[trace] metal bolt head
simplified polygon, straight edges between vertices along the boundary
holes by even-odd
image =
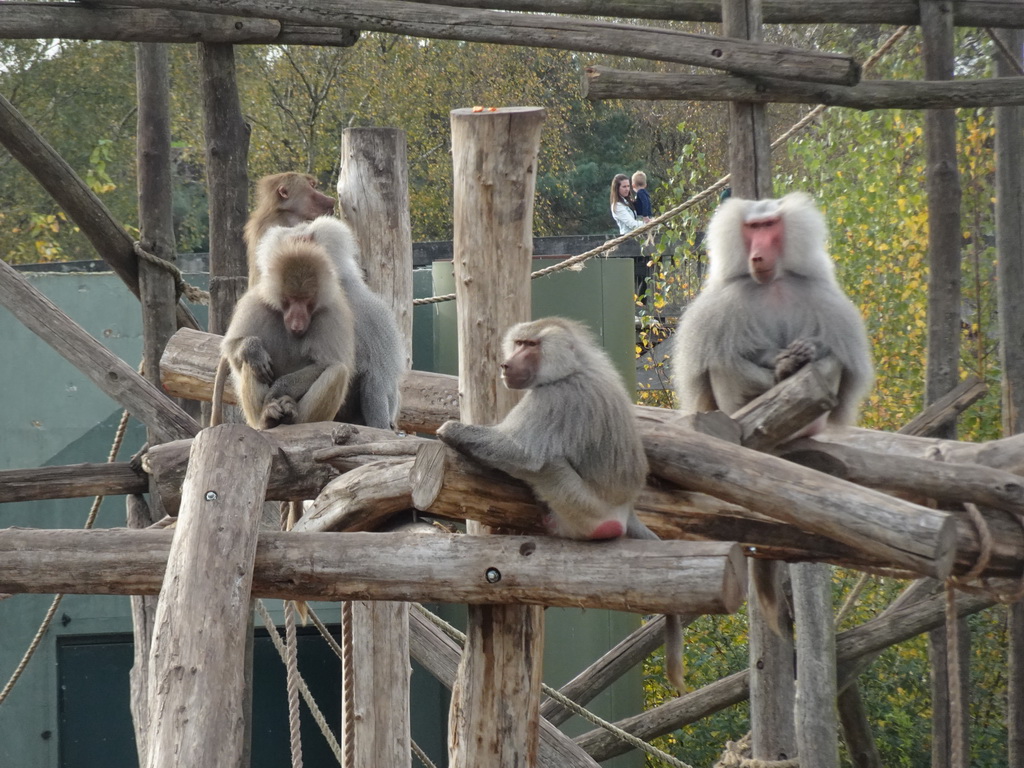
[[[205,495],[205,500],[212,501],[217,500],[218,496],[215,491],[207,491]]]
[[[486,575],[486,579],[489,583],[494,584],[500,581],[502,577],[500,571],[496,568],[487,568]]]

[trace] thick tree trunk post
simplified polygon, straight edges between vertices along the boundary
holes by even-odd
[[[762,615],[753,582],[748,590],[749,646],[751,678],[750,714],[752,734],[752,754],[754,758],[773,760],[794,757],[796,749],[793,712],[795,694],[792,637],[777,637]],[[771,196],[770,139],[767,128],[766,108],[764,104],[730,102],[729,166],[732,192],[737,197],[757,199]],[[760,41],[762,37],[761,0],[722,0],[723,34],[728,37]],[[764,562],[751,569],[751,578],[771,578],[778,585],[786,571],[784,564]],[[781,624],[788,631],[788,620]]]
[[[352,670],[351,679],[344,679],[343,692],[342,721],[343,768],[361,768],[368,765],[377,768],[410,768],[412,759],[410,721],[409,604],[404,602],[372,601],[354,601],[348,604],[352,611],[342,611],[342,623],[351,625],[342,631],[352,638],[352,645],[343,644],[343,658],[343,670]]]
[[[272,448],[258,433],[245,425],[227,424],[203,431],[195,440],[184,485],[183,498],[157,610],[155,631],[150,660],[150,724],[148,768],[173,768],[186,765],[240,766],[247,751],[244,744],[246,733],[243,710],[245,667],[243,658],[247,635],[251,634],[250,599],[260,513],[271,465]]]
[[[826,564],[798,563],[790,566],[793,589],[795,619],[798,702],[796,713],[797,754],[802,768],[838,768],[839,760],[834,612],[831,608],[831,567]]]
[[[198,50],[201,68],[201,84],[206,142],[207,186],[209,221],[209,303],[208,328],[212,333],[225,334],[236,303],[248,286],[248,267],[245,243],[240,235],[248,217],[248,180],[247,165],[250,130],[242,115],[237,85],[233,45],[226,43],[199,43]],[[244,698],[245,734],[243,738],[244,752],[239,765],[248,766],[251,746],[253,635],[250,628],[245,648],[246,694]],[[224,406],[225,422],[242,421],[238,407]],[[275,503],[273,510],[264,504],[264,518],[277,515]],[[208,424],[209,409],[204,409],[205,417]]]
[[[462,420],[470,423],[491,424],[501,420],[515,402],[513,393],[499,385],[500,339],[509,326],[530,318],[530,275],[532,252],[532,214],[543,109],[522,107],[479,112],[464,108],[451,113],[453,141],[455,278],[458,305],[459,375]],[[535,607],[497,605],[469,608],[466,644],[453,694],[449,725],[449,759],[451,768],[531,768],[536,765],[543,642],[543,611]],[[479,527],[469,523],[470,533]]]
[[[235,305],[247,286],[248,269],[245,245],[240,235],[248,216],[248,184],[247,165],[250,131],[242,116],[236,80],[233,47],[229,44],[200,44],[198,48],[202,70],[202,89],[204,112],[209,207],[210,295],[209,330],[214,333],[224,334]]]
[[[409,201],[406,133],[398,128],[346,128],[342,135],[341,158],[337,188],[339,206],[342,216],[353,227],[360,245],[362,263],[371,289],[389,303],[395,315],[406,349],[406,369],[411,368],[412,342],[412,240]]]
[[[1024,433],[1024,351],[1011,340],[1024,338],[1024,304],[1019,300],[1024,293],[1024,107],[1001,107],[996,109],[996,221],[998,312],[1001,347],[1003,436]],[[1024,602],[1019,601],[1008,607],[1009,638],[1008,729],[1008,768],[1024,768]],[[1024,46],[1024,33],[1020,30],[1002,30],[997,35],[1016,59],[1012,63],[1001,53],[996,54],[996,77],[1017,76],[1022,62],[1021,51]]]
[[[388,303],[394,313],[405,344],[406,369],[411,368],[412,308],[412,242],[409,206],[406,138],[403,130],[391,128],[347,128],[343,133],[337,190],[341,216],[352,226],[360,245],[360,259],[370,288]],[[404,603],[353,601],[343,615],[354,643],[343,651],[353,657],[342,666],[353,671],[353,680],[345,680],[342,733],[354,743],[345,745],[345,768],[373,765],[382,768],[408,767],[411,762],[409,638],[408,606]]]

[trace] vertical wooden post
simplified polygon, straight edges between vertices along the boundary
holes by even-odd
[[[337,189],[340,212],[356,233],[369,287],[391,305],[406,345],[407,368],[411,368],[412,341],[412,241],[409,202],[406,133],[398,128],[346,128],[342,136],[341,160]]]
[[[1008,436],[1024,432],[1024,351],[1011,340],[1024,338],[1024,304],[1019,300],[1024,293],[1024,107],[998,107],[996,111],[996,220],[998,311],[1001,345],[1003,435]],[[1008,768],[1024,768],[1024,602],[1019,601],[1008,607],[1009,642],[1008,721]],[[1024,46],[1024,30],[1002,30],[997,34],[1016,60],[1010,61],[1000,53],[996,54],[996,77],[1016,76],[1022,62],[1021,51]]]
[[[248,216],[248,181],[247,164],[250,130],[242,115],[238,92],[233,45],[220,43],[199,43],[198,48],[201,71],[201,85],[206,143],[207,187],[209,219],[209,289],[210,297],[208,328],[211,333],[225,334],[235,306],[248,284],[247,252],[241,234]],[[238,763],[244,768],[250,765],[254,637],[250,626],[244,651],[246,688],[243,704],[245,727],[243,754]],[[225,406],[225,421],[241,422],[240,409],[236,406]],[[264,517],[276,518],[276,504],[263,504]]]
[[[136,44],[137,114],[137,184],[140,224],[140,246],[145,251],[173,265],[176,252],[172,216],[169,100],[169,47],[164,44]],[[139,262],[139,288],[143,322],[143,354],[145,378],[160,388],[160,359],[168,340],[177,329],[177,301],[175,279],[171,273],[140,257]],[[131,678],[131,702],[140,762],[145,760],[148,727],[148,661],[153,617],[157,602],[155,597],[133,596],[131,600],[135,654]],[[150,506],[140,498],[128,500],[128,524],[134,527],[145,527],[162,514],[156,483],[151,483]],[[151,445],[160,443],[158,436],[151,429],[146,434]]]
[[[1012,340],[1024,338],[1024,302],[1019,301],[1024,292],[1024,108],[1018,106],[996,107],[996,220],[998,312],[1001,345],[1003,435],[1008,436],[1024,432],[1024,350]],[[1000,53],[996,54],[996,76],[1018,76],[1021,65],[1021,51],[1024,46],[1024,30],[1001,30],[998,36],[1017,59],[1013,63]]]
[[[247,165],[250,131],[242,116],[236,80],[233,47],[229,44],[203,44],[198,45],[202,74],[201,80],[206,138],[207,179],[209,207],[210,295],[209,331],[220,334],[225,332],[235,305],[246,288],[248,271],[245,246],[240,234],[248,217],[248,184]]]
[[[156,614],[155,630],[150,659],[149,699],[150,723],[147,768],[211,765],[237,768],[247,753],[244,707],[245,645],[251,630],[250,596],[260,514],[270,471],[273,450],[258,432],[244,425],[226,424],[202,431],[193,441],[178,520]]]
[[[409,629],[408,603],[353,601],[342,614],[346,637],[352,637],[351,645],[345,644],[343,669],[350,671],[343,688],[342,729],[344,745],[344,768],[358,768],[371,765],[381,768],[407,768],[411,765]],[[343,133],[338,189],[339,206],[343,217],[352,226],[360,245],[362,264],[370,287],[391,306],[406,344],[406,368],[411,368],[412,300],[412,244],[408,194],[408,176],[405,132],[392,128],[347,128]]]
[[[465,108],[452,111],[454,198],[454,253],[459,335],[459,380],[462,420],[472,423],[491,424],[501,420],[514,403],[514,394],[499,384],[500,340],[507,327],[530,318],[529,276],[532,256],[532,214],[543,109],[524,107],[475,112]],[[469,608],[467,640],[453,693],[449,725],[449,768],[531,768],[536,764],[543,643],[543,611],[536,607],[504,605]],[[468,525],[471,531],[480,532],[482,526]]]
[[[931,404],[959,384],[959,350],[961,330],[961,190],[958,166],[955,111],[951,109],[934,109],[925,111],[925,133],[927,160],[926,177],[929,229],[928,340],[925,402]],[[933,716],[932,765],[936,768],[962,765],[968,734],[965,707],[958,713],[950,705],[955,686],[960,702],[967,702],[968,689],[963,679],[951,680],[947,666],[948,640],[945,630],[940,628],[929,633],[929,647],[932,670]],[[953,7],[951,0],[919,0],[925,79],[937,81],[953,79],[955,61]],[[951,439],[956,437],[955,419],[938,436]],[[961,631],[958,638],[961,650],[966,651],[968,633]],[[966,664],[961,664],[961,672],[966,672]],[[966,621],[958,624],[965,629]]]
[[[961,332],[961,190],[958,166],[955,109],[932,109],[925,111],[925,135],[927,159],[926,178],[929,230],[928,341],[925,401],[930,404],[945,395],[959,383],[959,344]],[[925,79],[932,81],[952,80],[954,72],[954,43],[953,2],[949,0],[919,0]],[[939,436],[952,439],[957,435],[955,421]]]
[[[137,44],[135,48],[138,101],[137,182],[141,231],[140,244],[144,250],[173,265],[176,253],[173,225],[171,184],[171,139],[169,109],[169,47],[164,44]],[[177,329],[176,312],[177,299],[174,275],[144,259],[139,262],[140,290],[143,312],[144,376],[159,387],[159,361],[168,340]]]
[[[750,676],[750,714],[752,734],[752,754],[754,758],[772,760],[792,758],[796,751],[794,719],[795,684],[793,674],[793,646],[788,617],[780,617],[780,623],[786,633],[785,637],[776,636],[763,616],[756,598],[748,599]],[[765,105],[761,104],[730,102],[729,156],[732,192],[736,197],[758,199],[772,196],[770,148]],[[761,0],[722,0],[723,36],[760,41],[762,38]],[[751,578],[771,579],[778,584],[786,571],[782,563],[759,563],[750,570]],[[752,583],[747,593],[752,596],[757,593]]]
[[[765,104],[761,104],[731,101],[729,105],[729,163],[732,193],[737,197],[751,199],[770,197],[772,193],[770,138],[768,132]],[[762,41],[762,23],[761,0],[722,0],[723,25],[722,34],[727,37]]]
[[[796,710],[796,730],[797,754],[802,768],[839,768],[839,758],[834,613],[832,609],[830,565],[815,563],[797,563],[789,566],[793,587],[796,640],[798,703]]]

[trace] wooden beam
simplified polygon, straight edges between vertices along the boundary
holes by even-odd
[[[5,39],[27,39],[50,38],[160,43],[230,42],[235,43],[274,43],[281,30],[281,23],[271,19],[255,19],[226,15],[212,18],[207,14],[157,9],[109,9],[88,7],[78,3],[7,2],[0,4],[0,25]]]
[[[7,263],[0,261],[0,301],[15,317],[91,380],[103,391],[151,429],[164,441],[194,436],[200,429],[195,421],[169,398],[91,336],[30,283],[26,278]]]
[[[694,75],[677,73],[628,71],[596,65],[585,67],[581,93],[590,100],[615,99],[724,101],[818,104],[852,108],[864,111],[880,109],[921,109],[1015,105],[1024,104],[1024,77],[1008,77],[968,80],[938,81],[896,81],[864,80],[853,86],[814,84],[763,76],[743,77],[720,75]]]
[[[627,19],[656,19],[672,21],[718,22],[722,20],[720,0],[446,0],[445,5],[474,8],[485,8],[524,12],[557,13],[619,17]],[[913,25],[919,22],[919,8],[917,0],[763,0],[764,23],[781,24],[876,24]],[[953,15],[958,26],[1023,27],[1024,23],[1020,13],[1019,0],[958,0]],[[433,0],[410,0],[430,4]]]
[[[138,494],[148,492],[148,477],[128,462],[86,463],[71,465],[0,471],[0,503],[95,496]]]
[[[32,127],[7,99],[0,95],[0,142],[35,178],[57,203],[63,208],[100,255],[111,267],[135,296],[139,296],[139,268],[132,238],[114,218],[107,208],[61,156]],[[178,327],[199,328],[198,322],[184,304],[178,302],[176,310]]]
[[[853,85],[860,77],[859,65],[852,57],[708,35],[691,34],[672,29],[560,17],[547,14],[511,14],[500,11],[408,2],[401,0],[308,0],[300,7],[282,0],[118,0],[117,5],[248,15],[296,23],[314,24],[421,37],[592,52],[687,64],[752,75],[771,70],[778,77]]]
[[[255,597],[288,599],[381,600],[588,607],[643,613],[725,613],[735,611],[743,600],[744,557],[735,543],[618,540],[597,545],[543,536],[473,536],[454,534],[423,535],[419,533],[280,533],[262,533],[257,547],[252,592]],[[8,529],[0,531],[0,593],[153,594],[159,592],[174,530],[129,531],[125,529],[67,530]]]

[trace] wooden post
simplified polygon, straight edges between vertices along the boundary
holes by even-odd
[[[959,384],[959,344],[961,332],[961,190],[958,166],[955,111],[951,109],[935,109],[925,111],[925,134],[927,158],[926,178],[929,230],[928,255],[928,341],[925,400],[929,405]],[[954,51],[953,2],[949,0],[919,0],[925,79],[929,81],[947,81],[953,79],[955,58]],[[956,425],[955,420],[935,436],[955,440]]]
[[[370,288],[392,308],[405,343],[405,369],[411,368],[412,306],[412,243],[408,193],[406,139],[404,131],[392,128],[347,128],[343,133],[337,192],[342,217],[352,226],[360,245],[361,262]],[[353,601],[343,608],[342,621],[351,644],[345,643],[343,670],[349,671],[343,687],[342,730],[344,745],[344,768],[356,768],[371,765],[381,768],[408,768],[411,763],[409,631],[408,604],[377,601]]]
[[[777,636],[766,621],[754,596],[756,592],[753,582],[748,590],[749,648],[751,683],[750,710],[753,758],[772,760],[794,757],[796,748],[793,715],[795,692],[793,673],[793,645],[787,616],[780,617],[780,623],[787,633],[785,637]],[[772,196],[769,138],[765,104],[730,102],[729,164],[733,194],[737,197],[756,199]],[[762,39],[761,0],[722,0],[723,36],[758,41]],[[765,562],[750,568],[751,577],[773,582],[779,590],[786,564]]]
[[[205,128],[210,229],[210,305],[209,330],[220,335],[225,332],[235,305],[247,286],[248,272],[245,245],[240,235],[248,216],[248,178],[246,165],[249,145],[250,130],[242,115],[238,93],[232,44],[203,44],[198,45],[202,74],[201,80],[203,99]]]
[[[959,358],[961,327],[961,190],[958,166],[955,112],[951,109],[934,109],[925,112],[925,134],[927,158],[926,178],[929,230],[928,257],[928,339],[925,402],[931,404],[954,388],[959,383]],[[929,634],[930,662],[932,666],[933,723],[932,764],[935,768],[963,768],[968,734],[966,712],[951,706],[953,687],[958,687],[958,699],[966,703],[968,690],[963,681],[951,679],[947,665],[949,642],[943,627]],[[955,62],[954,47],[953,4],[950,0],[919,0],[925,78],[930,81],[953,80]],[[956,439],[956,423],[955,419],[937,433],[938,438]],[[961,649],[968,643],[968,633],[959,631]]]
[[[193,444],[180,511],[158,605],[150,660],[149,699],[150,722],[147,768],[169,768],[187,765],[239,766],[246,752],[243,708],[245,639],[251,632],[250,597],[260,512],[270,471],[272,448],[257,432],[244,425],[226,424],[201,432]]]
[[[136,44],[137,113],[137,181],[140,227],[140,245],[142,250],[173,265],[176,251],[172,217],[169,100],[169,61],[168,46],[163,44]],[[144,377],[160,388],[160,360],[167,343],[177,328],[175,279],[171,272],[143,258],[138,258],[139,285],[142,308]],[[135,652],[131,678],[131,699],[140,764],[145,761],[148,726],[148,661],[156,602],[155,597],[133,596],[131,600]],[[149,504],[134,496],[128,498],[128,524],[132,527],[144,527],[164,514],[157,483],[151,478]],[[160,443],[159,435],[152,428],[146,432],[150,446]],[[198,415],[198,404],[191,400],[191,416]]]
[[[529,278],[532,253],[532,214],[543,109],[523,107],[479,111],[461,109],[452,111],[454,198],[454,252],[459,334],[459,377],[462,419],[468,423],[491,424],[501,420],[514,404],[514,394],[499,384],[500,340],[507,327],[530,318]],[[467,640],[453,694],[449,725],[449,761],[451,768],[531,768],[536,765],[543,642],[543,611],[534,607],[500,605],[471,608],[468,614]]]
[[[411,368],[412,342],[412,240],[408,185],[406,132],[396,128],[346,128],[342,136],[341,161],[337,187],[339,207],[342,215],[355,231],[360,246],[362,262],[370,288],[390,304],[406,346],[406,369]]]
[[[1024,107],[1001,107],[996,109],[996,221],[998,309],[1001,346],[1003,436],[1024,433],[1024,352],[1011,340],[1024,337],[1024,304],[1019,299],[1024,293]],[[1024,602],[1018,601],[1008,608],[1009,643],[1008,722],[1008,768],[1024,768]],[[1022,63],[1021,52],[1024,41],[1022,30],[1001,30],[998,36],[1015,58],[1011,61],[998,52],[996,56],[996,77],[1016,76]]]
[[[789,566],[793,586],[794,608],[796,631],[796,656],[798,699],[795,725],[798,757],[802,768],[838,768],[839,760],[834,612],[832,608],[831,568],[828,564],[798,563]]]

